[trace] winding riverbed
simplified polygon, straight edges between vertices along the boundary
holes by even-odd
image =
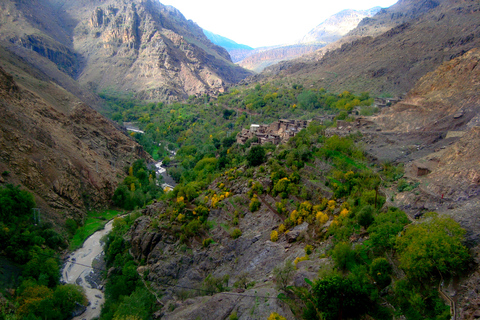
[[[85,241],[82,247],[71,254],[66,262],[62,271],[62,282],[80,285],[84,288],[89,302],[88,306],[84,313],[74,318],[74,320],[89,320],[100,316],[101,308],[104,302],[104,294],[101,290],[101,284],[102,271],[104,267],[103,256],[104,258],[103,244],[101,241],[102,237],[110,232],[113,226],[113,219],[106,224],[104,229],[96,232]]]
[[[101,285],[102,279],[102,272],[105,267],[104,259],[103,242],[100,240],[111,231],[113,227],[113,220],[110,220],[102,230],[96,232],[86,239],[82,247],[70,254],[63,268],[61,281],[65,283],[76,284],[82,286],[85,290],[89,303],[84,313],[72,319],[77,320],[88,320],[96,318],[100,316],[102,306],[105,300]],[[157,175],[162,175],[164,180],[171,189],[176,185],[172,178],[167,174],[165,169],[162,165],[162,161],[155,164]]]

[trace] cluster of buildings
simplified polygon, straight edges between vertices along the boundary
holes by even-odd
[[[394,98],[375,98],[374,101],[374,106],[380,108],[384,108],[395,104],[403,100],[401,97],[396,97]]]
[[[258,138],[258,143],[263,144],[270,142],[276,145],[287,142],[290,138],[295,136],[299,132],[303,129],[307,127],[312,120],[292,120],[282,119],[268,125],[264,125],[252,124],[249,129],[243,129],[237,136],[237,143],[243,144],[249,139],[256,137]]]

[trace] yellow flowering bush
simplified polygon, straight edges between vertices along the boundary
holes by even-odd
[[[272,242],[276,242],[278,239],[279,238],[278,233],[277,231],[273,230],[271,233],[270,238]]]

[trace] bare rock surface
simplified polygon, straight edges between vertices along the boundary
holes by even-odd
[[[273,269],[283,264],[285,260],[304,256],[304,244],[296,243],[289,244],[283,234],[277,242],[270,242],[270,231],[282,222],[277,215],[264,206],[258,211],[253,213],[245,211],[237,227],[242,230],[242,236],[233,240],[229,235],[229,227],[233,214],[227,205],[222,208],[211,211],[208,219],[214,227],[209,232],[214,242],[206,248],[201,247],[201,239],[191,241],[189,247],[183,246],[172,236],[169,230],[151,228],[150,223],[153,219],[148,216],[141,217],[135,223],[128,235],[132,245],[131,251],[136,259],[145,259],[147,265],[140,268],[142,273],[149,269],[147,278],[157,292],[163,292],[162,303],[166,306],[162,312],[165,319],[194,319],[198,317],[205,319],[224,319],[235,311],[240,319],[260,319],[267,318],[271,312],[277,312],[290,319],[294,319],[288,306],[276,298],[279,293],[274,282]],[[227,276],[226,287],[232,288],[228,292],[208,295],[203,284],[207,275],[220,279]],[[292,283],[304,286],[304,278],[315,279],[316,269],[311,265],[297,269],[301,274],[299,279]],[[231,287],[244,276],[246,283],[253,283],[253,289],[240,286],[236,289]],[[308,223],[298,227],[305,234],[313,231],[308,229]]]

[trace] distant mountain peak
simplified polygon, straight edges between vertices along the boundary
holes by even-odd
[[[345,9],[333,15],[324,21],[312,30],[299,41],[299,43],[316,43],[327,44],[336,41],[353,29],[365,18],[370,17],[374,15],[382,9],[378,6],[373,8],[365,10],[361,10]]]

